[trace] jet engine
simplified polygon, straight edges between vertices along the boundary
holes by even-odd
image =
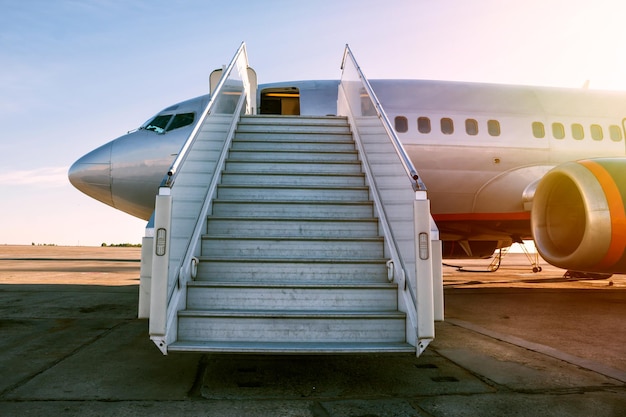
[[[605,273],[626,273],[626,158],[599,158],[565,163],[556,167],[547,173],[538,184],[533,200],[531,219],[531,227],[536,246],[541,256],[551,264],[568,270]]]

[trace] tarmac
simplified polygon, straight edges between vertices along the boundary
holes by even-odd
[[[0,246],[0,416],[288,416],[333,417],[440,416],[625,416],[626,408],[626,276],[616,275],[608,279],[578,280],[561,278],[564,271],[541,262],[542,272],[535,274],[522,254],[508,254],[497,272],[462,272],[451,266],[444,267],[446,321],[436,324],[436,338],[420,358],[409,355],[281,356],[198,354],[171,354],[164,357],[148,338],[148,321],[136,319],[140,248],[28,246]],[[490,260],[454,260],[466,270],[484,271]]]

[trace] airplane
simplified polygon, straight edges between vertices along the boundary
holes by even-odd
[[[371,80],[371,84],[428,191],[432,215],[439,229],[444,258],[489,257],[497,250],[531,238],[544,260],[571,273],[626,273],[626,92],[423,80]],[[152,215],[158,188],[178,152],[194,127],[211,96],[206,94],[165,108],[138,128],[107,143],[78,159],[69,169],[68,176],[74,187],[97,200],[146,221]],[[257,95],[258,113],[292,115],[332,115],[337,113],[337,80],[309,80],[260,84]]]

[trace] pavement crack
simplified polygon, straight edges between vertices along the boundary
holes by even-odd
[[[104,337],[124,325],[133,321],[130,319],[125,319],[96,335],[82,344],[78,346],[65,355],[50,362],[48,364],[37,371],[23,378],[11,385],[0,391],[0,399],[4,400],[5,396],[36,378],[56,366],[60,363],[70,358]]]

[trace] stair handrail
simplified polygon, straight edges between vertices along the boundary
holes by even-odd
[[[344,77],[346,69],[346,59],[349,58],[352,65],[356,71],[362,86],[374,105],[379,120],[381,120],[386,131],[400,158],[404,168],[411,182],[414,191],[421,191],[424,195],[427,189],[419,177],[416,170],[394,131],[389,129],[391,125],[369,82],[360,68],[348,45],[346,44],[343,58],[341,66],[342,74],[340,82],[340,88],[344,81]],[[382,230],[387,241],[391,259],[388,264],[389,274],[397,280],[409,293],[413,303],[417,304],[417,296],[411,286],[407,284],[405,263],[403,261],[384,209],[380,209],[378,213]],[[357,139],[356,143],[359,150],[365,160],[364,169],[368,177],[373,178],[373,174],[367,161],[366,154],[362,146],[358,133],[354,132]],[[372,197],[377,207],[383,207],[383,203],[376,187],[372,187]],[[353,115],[352,110],[349,118]]]
[[[179,152],[162,181],[160,187],[167,187],[171,188],[174,182],[180,166],[186,158],[205,119],[211,112],[222,95],[222,91],[231,73],[240,61],[240,55],[244,62],[245,68],[249,68],[245,42],[242,42],[229,64],[223,72],[221,77],[211,97],[200,118]],[[248,81],[248,86],[244,85],[244,90],[248,103],[253,102],[251,95],[257,92],[252,92]]]
[[[427,197],[427,191],[408,155],[398,138],[386,114],[367,79],[361,70],[347,44],[341,67],[342,73],[338,94],[338,114],[347,116],[353,129],[353,134],[363,162],[363,168],[370,183],[371,194],[375,204],[390,259],[388,263],[390,281],[396,281],[398,285],[400,307],[407,315],[407,341],[416,346],[419,355],[434,337],[435,299],[434,286],[433,260],[440,263],[440,250],[436,250],[433,241],[438,241],[438,231],[430,213],[430,203]],[[360,126],[367,130],[367,119],[377,119],[384,133],[379,134],[386,136],[390,141],[385,143],[392,146],[407,176],[412,189],[412,195],[404,194],[401,187],[397,187],[401,194],[386,201],[390,196],[388,187],[379,187],[367,150],[368,145],[361,136]],[[398,196],[402,199],[401,210],[409,210],[413,219],[413,230],[409,233],[413,241],[410,247],[400,247],[394,233],[405,234],[406,226],[388,216],[386,212],[387,202],[396,205],[395,200]],[[415,268],[407,269],[407,265],[414,263]],[[397,175],[402,179],[402,170]]]
[[[159,307],[150,305],[150,330],[151,338],[163,353],[167,355],[167,346],[176,338],[176,313],[184,301],[187,282],[193,278],[193,260],[197,261],[195,254],[206,215],[211,205],[210,198],[214,193],[219,175],[222,169],[238,121],[245,105],[247,114],[255,111],[250,105],[256,95],[256,79],[253,83],[249,78],[249,68],[245,45],[243,41],[227,68],[223,71],[220,80],[199,120],[161,184],[157,198],[157,210],[159,206],[159,198],[164,197],[164,212],[171,216],[172,190],[176,177],[191,150],[200,130],[210,114],[232,114],[232,119],[224,138],[224,142],[212,181],[207,187],[203,202],[180,262],[176,265],[170,265],[169,256],[170,249],[163,251],[161,258],[167,259],[164,263],[160,263],[158,269],[165,270],[163,278],[159,272],[160,279],[165,278],[165,282],[155,285],[155,263],[153,263],[152,293],[157,286],[159,295],[151,294],[152,305],[155,299],[159,299]],[[230,92],[227,87],[237,80],[235,93],[238,97],[236,102],[228,101],[224,102],[220,100]],[[168,230],[171,217],[160,220],[166,225],[162,230]],[[236,80],[231,75],[236,67],[242,79]],[[155,248],[158,256],[159,239],[157,230],[155,241]],[[164,234],[168,239],[162,247],[170,247],[169,240],[171,233]],[[153,311],[159,311],[158,316],[153,318]],[[155,223],[159,216],[155,215]]]
[[[397,152],[408,175],[411,180],[415,191],[427,191],[426,187],[420,177],[409,156],[397,135],[392,125],[372,87],[368,80],[363,73],[354,56],[348,44],[346,44],[340,70],[344,70],[347,58],[349,58],[354,66],[362,82],[363,86],[373,102],[375,110],[390,138]]]

